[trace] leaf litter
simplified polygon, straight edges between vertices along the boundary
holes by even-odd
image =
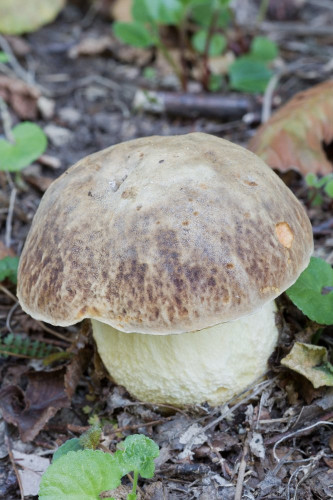
[[[333,390],[324,386],[315,390],[303,376],[280,366],[280,359],[287,355],[298,336],[303,333],[305,343],[309,337],[309,323],[286,298],[279,304],[284,318],[279,346],[271,359],[268,381],[260,381],[237,399],[222,407],[212,409],[205,405],[181,409],[135,401],[123,389],[114,385],[99,362],[97,354],[90,353],[90,362],[86,364],[80,361],[79,349],[69,349],[73,354],[70,361],[57,361],[46,368],[32,360],[0,359],[1,381],[5,392],[3,417],[15,423],[0,427],[0,449],[5,460],[0,466],[0,495],[9,500],[18,499],[18,486],[6,453],[8,449],[6,435],[10,435],[14,455],[19,452],[32,457],[46,456],[48,460],[57,446],[88,428],[90,419],[98,416],[103,423],[103,443],[113,451],[124,436],[141,431],[159,443],[160,451],[155,479],[143,487],[144,498],[155,500],[202,499],[234,499],[241,489],[244,498],[330,498],[332,481],[331,421],[333,413]],[[130,106],[139,74],[136,66],[131,66],[137,57],[116,63],[103,48],[103,44],[93,46],[94,59],[78,54],[74,60],[64,56],[71,49],[62,41],[71,36],[68,27],[60,21],[29,37],[32,56],[41,58],[43,64],[38,73],[38,79],[50,89],[56,104],[54,117],[47,119],[36,112],[36,98],[28,96],[28,103],[44,128],[51,121],[55,126],[67,126],[73,134],[72,139],[65,148],[55,142],[49,145],[48,154],[57,159],[62,171],[81,157],[111,144],[143,135],[185,133],[196,128],[203,131],[222,130],[221,135],[237,142],[246,142],[252,133],[240,119],[231,127],[205,119],[199,120],[133,115],[129,120],[123,110]],[[38,181],[36,191],[31,184],[26,191],[20,191],[15,205],[12,248],[15,254],[19,254],[32,216],[40,199]],[[71,345],[45,331],[17,308],[11,317],[9,325],[16,332],[28,332],[33,336],[59,344],[61,351]],[[329,243],[332,234],[321,228],[316,235],[316,251],[329,259],[333,246]],[[319,229],[330,209],[329,201],[326,197],[321,207],[308,207],[313,224]],[[13,305],[12,299],[1,289],[0,316],[2,331],[7,332],[6,320]],[[302,78],[297,74],[291,82],[292,93],[286,92],[287,85],[280,88],[283,100],[305,87]],[[0,200],[4,209],[0,214],[1,223],[6,223],[10,187],[0,178],[4,187]],[[296,177],[290,184],[297,196],[307,203],[302,180]],[[63,109],[74,109],[80,116],[72,126],[65,123]],[[81,13],[72,6],[64,11],[67,17],[80,24]],[[93,74],[103,74],[114,84],[112,89],[105,86],[102,80],[83,79]],[[42,164],[39,173],[55,178],[59,173]],[[330,350],[329,338],[332,332],[328,326],[322,337],[324,346]],[[13,294],[16,287],[5,281],[2,285]],[[13,108],[15,113],[22,118],[23,105]],[[77,342],[84,347],[86,336],[85,331]],[[81,333],[68,330],[68,339]],[[52,54],[52,68],[47,64]],[[309,78],[306,87],[315,83]]]

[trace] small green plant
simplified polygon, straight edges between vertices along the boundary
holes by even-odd
[[[107,492],[109,498],[115,500],[112,496],[112,490],[116,489],[121,483],[121,478],[133,471],[133,484],[132,491],[127,496],[127,500],[137,500],[136,490],[139,475],[144,478],[152,478],[155,470],[154,460],[159,454],[159,449],[156,443],[146,436],[139,434],[129,436],[118,445],[118,449],[113,455],[96,449],[100,435],[100,429],[98,424],[81,437],[72,439],[63,444],[54,455],[52,463],[42,477],[39,494],[39,500],[54,500],[58,499],[69,500],[99,500],[101,493]],[[102,498],[106,498],[105,493]]]
[[[264,92],[269,81],[273,74],[272,70],[270,69],[269,64],[277,57],[278,51],[276,44],[266,37],[258,36],[253,39],[251,44],[249,53],[240,57],[231,65],[229,69],[230,85],[232,89],[248,92]]]
[[[45,358],[56,351],[53,346],[37,340],[32,340],[31,338],[22,336],[23,335],[10,333],[6,336],[0,340],[0,358],[3,357],[14,356],[41,359]]]
[[[302,273],[294,284],[286,292],[288,296],[301,311],[312,320],[320,324],[329,325],[333,324],[333,270],[330,264],[319,258],[311,257],[309,265]]]
[[[7,137],[7,139],[0,139],[0,170],[11,172],[18,172],[38,158],[45,150],[47,146],[47,141],[46,136],[41,128],[37,125],[31,122],[22,122],[14,127],[10,132],[11,138]]]
[[[187,84],[187,69],[186,52],[190,46],[202,62],[202,83],[205,89],[215,91],[222,87],[223,81],[221,75],[215,75],[209,69],[208,58],[222,55],[227,48],[228,42],[224,32],[232,20],[232,14],[229,6],[230,0],[133,0],[132,11],[133,22],[115,22],[113,26],[114,33],[118,39],[130,45],[143,48],[154,47],[161,51],[179,79],[185,91]],[[231,66],[230,73],[231,87],[237,90],[243,90],[251,92],[260,92],[264,90],[272,74],[268,65],[277,55],[277,45],[265,37],[257,37],[252,41],[250,53],[240,58]],[[171,54],[163,39],[161,27],[172,26],[176,28],[178,33],[181,63],[177,62]]]
[[[305,178],[306,183],[309,188],[309,192],[308,195],[309,201],[312,206],[321,206],[324,200],[323,195],[323,191],[331,198],[333,198],[333,174],[329,174],[320,178],[319,178],[313,173],[308,173]]]
[[[12,283],[16,284],[17,282],[17,272],[19,261],[19,257],[7,256],[0,260],[0,282],[6,280],[4,279],[9,279]]]

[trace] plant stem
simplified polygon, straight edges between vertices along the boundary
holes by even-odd
[[[185,91],[187,87],[187,84],[185,76],[179,68],[164,43],[160,40],[159,39],[157,46],[159,50],[160,50],[167,61],[172,68],[180,82],[183,90]]]
[[[213,11],[207,35],[206,42],[204,50],[203,59],[203,68],[202,83],[205,90],[209,90],[209,79],[210,75],[209,62],[209,49],[212,36],[214,34],[217,23],[220,11],[219,7]]]
[[[136,497],[136,492],[138,480],[139,472],[136,470],[134,470],[133,485],[131,494],[133,498],[133,495],[135,495],[135,499]]]

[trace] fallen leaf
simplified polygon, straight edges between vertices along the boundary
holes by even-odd
[[[37,496],[42,475],[51,463],[49,459],[32,454],[26,454],[16,450],[13,450],[13,456],[16,464],[22,467],[24,470],[18,470],[19,475],[21,479],[22,488],[24,497],[29,496]]]
[[[7,34],[16,35],[34,31],[44,25],[53,21],[64,6],[66,2],[66,0],[10,0],[1,0],[0,5],[0,33]]]
[[[261,459],[265,459],[265,448],[263,438],[261,434],[257,432],[253,432],[252,437],[249,443],[250,449],[253,455]]]
[[[333,140],[333,81],[327,81],[297,94],[271,117],[267,122],[260,127],[248,145],[249,149],[258,155],[270,166],[283,172],[290,170],[298,170],[301,174],[305,175],[311,172],[325,175],[333,171],[333,166],[326,155],[324,145],[329,145]]]
[[[332,367],[328,362],[328,355],[326,347],[296,342],[288,355],[281,360],[281,364],[302,375],[310,381],[315,388],[323,386],[333,386],[333,372]]]
[[[37,116],[37,102],[40,95],[39,90],[27,84],[21,80],[2,75],[0,77],[0,95],[21,119],[29,119],[34,120]]]
[[[179,454],[178,458],[181,460],[189,458],[192,458],[194,454],[191,450],[196,448],[207,441],[207,435],[202,431],[202,427],[195,423],[187,428],[185,432],[179,437],[179,442],[184,446],[184,450]]]
[[[0,406],[4,419],[18,427],[21,439],[25,442],[33,440],[36,436],[43,428],[50,418],[54,416],[59,409],[70,406],[70,402],[83,369],[86,365],[91,354],[87,349],[82,349],[67,366],[48,371],[32,371],[26,374],[25,379],[29,379],[25,391],[18,385],[9,385],[3,388],[0,392]]]

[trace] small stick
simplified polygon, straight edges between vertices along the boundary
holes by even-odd
[[[1,118],[4,130],[4,133],[6,138],[9,142],[14,143],[14,137],[12,133],[11,120],[7,105],[3,98],[0,95],[0,108]]]
[[[325,421],[321,420],[311,425],[290,433],[280,438],[275,444],[273,448],[273,455],[276,461],[279,462],[280,460],[276,453],[276,449],[280,443],[292,437],[296,436],[313,429],[314,428],[321,425],[333,425],[333,422]]]
[[[242,499],[242,495],[244,480],[247,462],[247,458],[249,449],[248,439],[247,437],[244,445],[242,457],[239,468],[237,480],[235,493],[234,500],[240,500]]]
[[[179,93],[160,91],[154,91],[139,89],[136,93],[134,98],[133,105],[135,109],[157,114],[165,113],[175,114],[178,116],[208,116],[220,118],[231,119],[241,118],[246,114],[250,112],[255,111],[258,106],[256,99],[250,96],[243,96],[230,94],[227,96],[223,95],[201,94]]]
[[[7,217],[6,221],[5,240],[5,246],[8,248],[12,247],[11,246],[11,241],[12,223],[14,210],[15,202],[17,191],[18,190],[14,187],[11,192]]]

